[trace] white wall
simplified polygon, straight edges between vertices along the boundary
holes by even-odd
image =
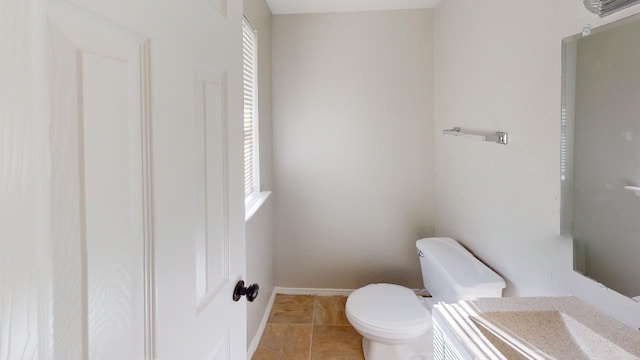
[[[274,286],[275,277],[274,272],[274,239],[272,197],[268,199],[246,224],[246,244],[247,282],[260,284],[260,296],[252,303],[248,303],[247,310],[247,346],[251,345],[264,315]],[[263,0],[244,0],[244,12],[256,29],[258,34],[258,93],[260,132],[260,170],[261,190],[271,190],[273,182],[272,167],[272,134],[271,63],[271,31],[272,17],[267,3]]]
[[[587,22],[594,26],[617,19],[640,10],[637,6],[602,20],[587,12],[579,0],[501,1],[447,0],[435,11],[435,71],[436,233],[457,238],[505,277],[508,283],[506,294],[512,296],[561,295],[575,294],[629,325],[640,327],[640,305],[609,290],[600,289],[596,284],[572,271],[571,241],[559,237],[560,186],[559,177],[560,108],[561,94],[561,38],[578,33]],[[453,126],[488,131],[508,131],[511,143],[505,146],[442,135],[442,130]]]
[[[276,223],[276,284],[287,287],[356,288],[372,282],[393,282],[419,288],[421,280],[414,242],[433,233],[433,135],[432,10],[415,10],[338,14],[276,15],[273,21],[274,156]]]

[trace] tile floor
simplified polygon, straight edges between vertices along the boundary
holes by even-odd
[[[361,345],[362,338],[350,325],[346,318],[344,310],[347,298],[342,296],[326,297],[318,296],[285,295],[279,294],[276,298],[266,327],[258,347],[252,359],[257,360],[364,360]]]

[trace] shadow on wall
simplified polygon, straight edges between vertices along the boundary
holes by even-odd
[[[374,283],[387,283],[401,285],[410,288],[417,288],[422,289],[423,287],[421,280],[422,279],[418,260],[416,254],[415,266],[411,267],[414,271],[408,271],[406,267],[396,266],[398,267],[384,267],[374,270],[373,272],[369,271],[365,274],[359,274],[356,278],[358,282],[362,284],[361,286]]]

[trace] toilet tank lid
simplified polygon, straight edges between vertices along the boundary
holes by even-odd
[[[443,237],[439,238],[427,238],[421,239],[416,242],[416,247],[422,252],[423,256],[428,257],[451,282],[454,286],[464,288],[498,288],[502,289],[506,287],[504,279],[483,263],[456,241],[452,238]]]

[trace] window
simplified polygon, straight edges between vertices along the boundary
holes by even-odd
[[[257,40],[256,31],[246,17],[243,20],[243,77],[244,99],[244,175],[245,201],[249,200],[253,196],[259,195],[260,190],[259,167],[258,99],[257,78],[258,65],[257,67]]]
[[[255,29],[247,18],[243,17],[243,78],[244,100],[244,178],[245,200],[245,221],[249,220],[257,210],[266,200],[271,192],[261,192],[260,185],[259,152],[259,132],[258,109],[258,75],[257,33]]]

